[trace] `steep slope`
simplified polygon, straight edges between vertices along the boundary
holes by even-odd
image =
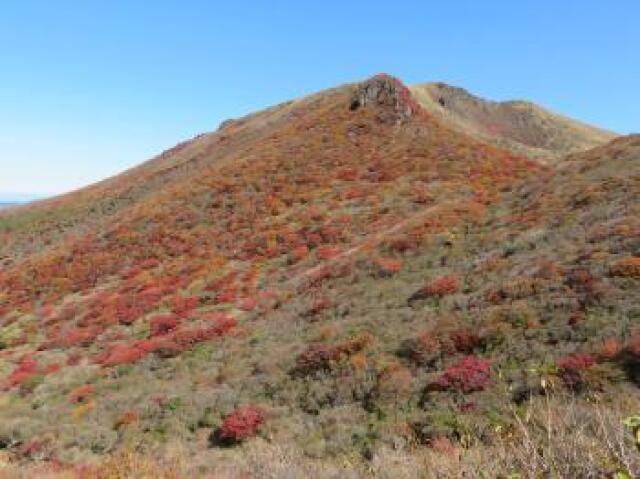
[[[476,447],[512,442],[518,421],[529,416],[528,401],[572,393],[586,423],[594,398],[605,397],[620,415],[637,409],[638,333],[638,209],[640,141],[632,136],[570,157],[555,169],[477,140],[450,127],[417,104],[406,86],[381,74],[365,82],[337,88],[237,121],[118,178],[62,199],[23,211],[31,223],[35,212],[74,208],[72,225],[37,253],[21,251],[18,240],[5,251],[9,258],[0,271],[0,371],[4,389],[0,407],[0,443],[22,460],[45,458],[73,464],[124,448],[184,450],[197,473],[204,475],[235,456],[234,446],[258,432],[271,443],[288,444],[311,457],[370,457],[381,447],[408,448],[413,444]],[[139,194],[113,212],[88,213],[106,194],[133,189]],[[581,477],[586,469],[577,469],[567,477]],[[39,223],[17,230],[20,237]],[[19,224],[20,213],[7,216]]]
[[[612,140],[616,136],[611,132],[605,131],[568,118],[529,102],[521,101],[492,102],[473,95],[463,89],[442,83],[427,83],[411,87],[412,94],[426,109],[450,127],[464,132],[476,138],[533,158],[550,161],[556,160],[566,154],[589,149]]]

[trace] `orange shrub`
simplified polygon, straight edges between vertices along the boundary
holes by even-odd
[[[640,257],[627,257],[629,258],[624,258],[618,261],[611,266],[610,271],[611,275],[614,276],[640,278]]]

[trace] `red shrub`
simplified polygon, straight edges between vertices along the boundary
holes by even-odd
[[[442,276],[427,283],[423,288],[425,293],[430,296],[442,297],[457,292],[459,288],[459,282],[457,278],[449,276]]]
[[[432,388],[440,390],[451,390],[461,392],[466,394],[476,391],[482,391],[489,384],[491,375],[490,362],[486,360],[475,357],[466,357],[447,367],[443,373],[432,383]]]
[[[398,260],[391,258],[377,258],[374,263],[378,270],[378,274],[382,276],[390,276],[399,272],[402,268],[402,262]]]
[[[599,355],[601,358],[609,360],[614,358],[622,351],[622,347],[619,341],[613,338],[608,338],[603,341],[599,349]]]
[[[219,438],[224,441],[239,442],[256,435],[259,428],[266,421],[266,414],[262,409],[254,406],[246,406],[237,409],[230,414],[224,421],[219,431]]]
[[[328,260],[337,257],[341,251],[339,247],[326,245],[324,246],[320,246],[317,250],[317,255],[320,260]]]
[[[171,300],[171,307],[173,312],[177,315],[181,317],[185,317],[200,305],[200,298],[196,296],[188,297],[178,296],[174,296]]]
[[[573,370],[578,371],[586,369],[590,367],[596,363],[595,359],[591,355],[578,353],[573,355],[567,356],[558,360],[556,364],[560,370]]]
[[[9,387],[20,385],[25,381],[31,377],[37,374],[38,367],[38,363],[33,357],[29,356],[25,356],[20,362],[18,366],[9,376],[7,380]]]
[[[305,245],[300,245],[302,246],[298,246],[293,249],[290,255],[290,259],[291,263],[300,261],[307,257],[309,253],[309,248]]]
[[[116,345],[107,353],[96,358],[96,361],[106,367],[115,366],[125,364],[132,364],[138,362],[146,356],[147,352],[140,348],[134,346],[124,345]]]
[[[314,300],[310,308],[305,312],[305,316],[313,316],[317,315],[323,311],[330,308],[334,306],[334,304],[329,298],[323,297],[319,297]]]
[[[243,311],[252,311],[257,307],[259,302],[257,298],[253,297],[248,297],[250,298],[246,298],[239,302],[238,307],[240,309]]]
[[[76,346],[89,346],[101,332],[96,328],[88,327],[90,328],[78,328],[58,334],[56,338],[44,346],[47,348],[68,348]]]
[[[176,329],[179,323],[178,318],[174,315],[163,315],[154,317],[150,321],[150,334],[152,337],[165,335]]]
[[[74,403],[81,403],[85,401],[95,390],[95,386],[91,384],[88,384],[81,386],[76,389],[69,394],[68,398],[69,402]]]
[[[481,341],[480,336],[475,332],[469,329],[461,329],[451,333],[451,339],[453,342],[455,349],[459,352],[468,354],[472,352],[479,345]]]
[[[115,426],[116,428],[120,428],[120,427],[129,425],[137,422],[139,418],[138,414],[134,411],[126,411],[120,415],[116,421]]]
[[[561,378],[566,386],[574,388],[580,387],[583,383],[583,379],[582,372],[595,364],[596,362],[595,358],[591,355],[578,353],[559,359],[556,363]]]

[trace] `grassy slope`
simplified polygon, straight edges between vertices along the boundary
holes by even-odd
[[[0,272],[4,308],[0,365],[10,380],[27,356],[38,364],[7,389],[0,406],[2,442],[19,447],[38,437],[40,454],[72,462],[134,444],[181,444],[188,454],[211,454],[209,436],[234,406],[255,403],[269,412],[265,436],[300,449],[314,458],[447,438],[468,447],[499,439],[514,426],[513,407],[542,393],[541,380],[560,392],[569,385],[580,400],[598,395],[618,399],[617,411],[634,411],[634,350],[629,345],[638,321],[637,276],[619,274],[618,262],[637,254],[638,139],[631,137],[571,158],[558,171],[536,165],[452,131],[421,110],[400,124],[391,105],[373,105],[349,112],[348,106],[356,85],[333,90],[275,111],[297,121],[275,120],[257,134],[250,123],[225,127],[226,143],[243,134],[242,146],[215,153],[212,147],[164,187],[151,189],[144,200],[87,228],[85,235],[35,256],[19,258]],[[436,391],[428,387],[449,366],[466,355],[491,360],[492,380],[477,392]],[[182,343],[177,332],[147,341],[151,317],[172,312],[182,333],[232,317],[238,322],[222,339]],[[592,355],[598,361],[573,377],[557,367],[557,359],[576,352]],[[437,297],[415,294],[423,285],[443,276],[457,280],[459,286]],[[69,394],[88,383],[94,388],[80,403],[69,402]],[[156,352],[139,354],[143,346]]]
[[[464,132],[474,137],[530,157],[547,161],[557,160],[566,154],[592,148],[612,140],[616,135],[555,113],[529,102],[519,101],[493,102],[475,96],[462,89],[441,83],[427,83],[411,87],[412,94],[426,109],[450,127]]]

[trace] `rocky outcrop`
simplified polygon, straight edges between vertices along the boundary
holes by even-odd
[[[350,109],[353,111],[371,106],[382,107],[383,111],[379,117],[380,121],[402,123],[408,120],[418,111],[419,107],[413,99],[409,90],[401,81],[396,78],[386,74],[379,74],[366,81],[361,83],[353,95],[350,104]]]

